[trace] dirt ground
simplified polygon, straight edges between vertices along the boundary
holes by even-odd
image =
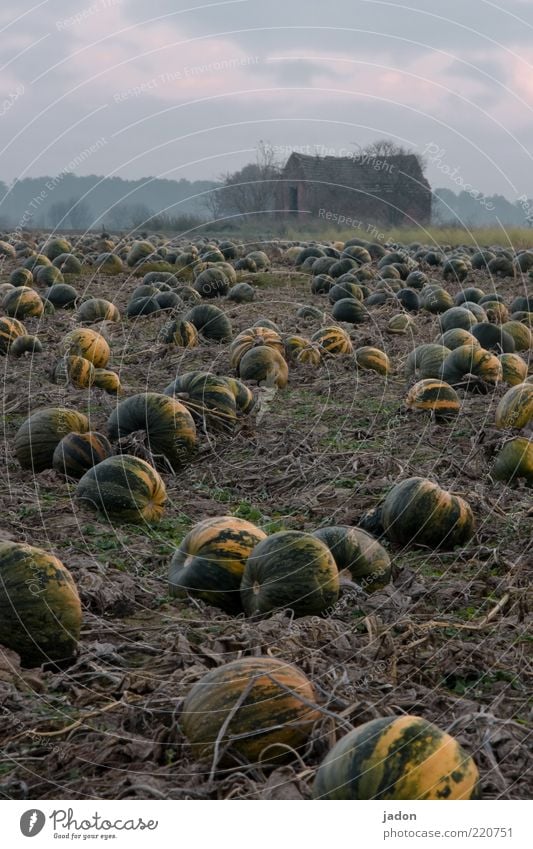
[[[287,389],[263,397],[259,414],[242,419],[234,435],[202,433],[197,457],[175,476],[163,474],[169,495],[164,520],[153,527],[111,524],[73,501],[74,487],[51,470],[33,476],[19,467],[12,451],[15,432],[32,409],[64,403],[90,415],[92,429],[104,432],[116,399],[100,391],[53,385],[48,375],[63,335],[75,325],[75,312],[62,310],[41,320],[25,321],[28,332],[37,332],[47,349],[39,358],[3,357],[3,432],[0,536],[52,550],[75,575],[85,615],[79,657],[69,668],[21,670],[15,653],[0,650],[1,750],[0,795],[5,798],[308,799],[318,764],[336,739],[352,727],[375,717],[402,712],[421,715],[454,735],[474,757],[481,774],[483,798],[516,799],[532,797],[533,781],[528,769],[528,698],[531,694],[531,636],[527,599],[533,557],[531,489],[492,482],[489,476],[493,453],[503,435],[494,428],[494,411],[505,385],[487,395],[461,394],[462,410],[455,421],[441,425],[423,413],[406,412],[401,403],[406,396],[405,359],[414,346],[438,336],[436,317],[420,311],[408,335],[390,335],[385,328],[397,306],[372,307],[370,322],[348,329],[355,345],[376,345],[388,352],[393,370],[387,379],[371,371],[357,371],[352,356],[328,359],[321,367],[293,366]],[[413,475],[429,476],[469,501],[476,515],[477,534],[465,548],[451,552],[386,546],[393,560],[393,584],[372,596],[349,588],[334,617],[292,619],[287,611],[256,623],[233,617],[197,601],[175,601],[168,597],[166,575],[173,550],[193,523],[210,516],[231,514],[251,520],[270,532],[286,528],[310,531],[328,524],[358,524],[365,511],[376,505],[394,482]],[[271,771],[254,766],[210,775],[212,764],[195,762],[179,727],[180,706],[191,685],[210,669],[245,654],[266,654],[296,663],[312,680],[324,711],[307,748],[290,762]],[[110,367],[119,372],[126,396],[145,390],[162,391],[178,371],[201,369],[229,375],[229,345],[203,341],[199,348],[165,353],[157,339],[165,313],[103,327],[112,349]],[[258,287],[254,303],[239,305],[217,300],[238,332],[262,317],[276,321],[283,334],[310,335],[332,318],[328,298],[310,295],[308,277],[279,267],[273,273],[243,276]],[[110,278],[87,273],[73,282],[79,291],[113,299],[124,317],[128,296],[140,281],[126,275]],[[295,317],[299,304],[319,305],[326,319],[307,321]],[[524,291],[524,282],[506,280],[496,284],[507,300]],[[467,283],[490,291],[492,284],[482,272],[472,272]]]

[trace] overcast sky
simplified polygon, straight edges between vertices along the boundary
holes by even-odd
[[[42,0],[3,0],[0,10],[0,180],[59,173],[82,155],[76,174],[93,173],[125,177],[215,178],[254,159],[260,138],[276,145],[282,159],[293,149],[343,154],[378,137],[388,136],[427,155],[430,183],[459,190],[463,183],[485,193],[500,192],[515,201],[522,193],[533,195],[533,0],[333,0],[315,5],[309,0],[234,0],[206,3],[193,0]]]

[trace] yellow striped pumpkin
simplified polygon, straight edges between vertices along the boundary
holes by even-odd
[[[250,327],[237,335],[230,346],[230,364],[232,368],[238,369],[241,359],[247,352],[256,347],[265,346],[276,350],[283,356],[284,350],[282,339],[276,331],[265,327]]]
[[[169,574],[169,584],[171,594],[180,598],[189,594],[231,613],[236,613],[242,610],[240,595],[240,585],[246,561],[254,547],[262,540],[266,538],[266,534],[250,522],[236,517],[225,516],[206,519],[193,527],[183,540],[171,560]]]
[[[48,661],[63,661],[73,656],[77,648],[82,618],[81,606],[76,585],[70,573],[59,559],[42,549],[25,544],[8,541],[0,541],[0,643],[19,654],[23,666],[34,667]]]
[[[357,367],[366,370],[371,370],[383,375],[387,375],[390,371],[390,363],[389,358],[385,352],[373,346],[363,346],[355,350],[355,359]]]
[[[389,716],[365,722],[340,739],[320,765],[313,788],[314,799],[349,800],[463,800],[480,798],[479,775],[475,763],[452,736],[418,716]]]
[[[194,685],[183,703],[180,724],[196,758],[212,758],[216,747],[223,753],[222,765],[239,765],[242,758],[252,763],[257,761],[264,765],[287,756],[288,752],[305,744],[320,713],[314,706],[316,698],[312,684],[301,671],[287,662],[271,657],[244,657],[210,671]]]
[[[460,401],[458,396],[454,389],[446,382],[435,379],[425,379],[418,382],[412,386],[407,395],[405,403],[408,408],[417,410],[433,412],[436,417],[443,418],[447,418],[451,416],[457,415],[460,409]]]
[[[79,356],[65,356],[56,364],[53,374],[54,383],[65,384],[70,383],[77,388],[89,388],[94,382],[95,369],[91,362]]]
[[[496,410],[495,420],[497,428],[513,428],[520,429],[526,427],[533,417],[533,385],[524,382],[509,389],[500,401]]]
[[[353,349],[350,337],[344,329],[338,326],[327,326],[316,332],[312,337],[312,341],[318,344],[325,354],[330,355],[337,355],[350,354]]]
[[[469,540],[474,532],[474,517],[470,506],[464,499],[445,490],[432,481],[419,477],[413,477],[396,484],[386,496],[381,511],[381,521],[386,534],[391,541],[404,545],[415,544],[436,547],[445,546],[450,549]]]
[[[524,382],[527,377],[527,366],[523,359],[518,354],[510,353],[503,353],[498,356],[502,366],[503,381],[509,385],[514,386]]]
[[[65,336],[60,344],[60,352],[64,355],[70,356],[74,355],[82,357],[89,361],[97,368],[105,368],[109,360],[110,354],[109,345],[102,335],[88,328],[76,328],[70,332]]]
[[[81,477],[76,490],[76,498],[105,514],[109,518],[131,523],[156,522],[160,520],[163,514],[166,497],[165,485],[158,473],[149,463],[140,458],[130,455],[124,454],[109,457],[91,468]]]

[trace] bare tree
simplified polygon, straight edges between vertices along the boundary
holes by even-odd
[[[238,171],[222,175],[220,188],[215,189],[207,195],[205,204],[213,219],[219,219],[225,217],[242,217],[250,214],[265,213],[271,213],[275,208],[275,204],[279,177],[281,171],[274,147],[269,143],[259,141],[256,162],[248,164]]]

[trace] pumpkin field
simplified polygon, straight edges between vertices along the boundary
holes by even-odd
[[[529,799],[533,790],[530,761],[531,629],[530,590],[533,561],[533,250],[497,245],[280,239],[199,236],[15,233],[0,233],[0,363],[3,370],[0,565],[0,797],[7,799]]]

